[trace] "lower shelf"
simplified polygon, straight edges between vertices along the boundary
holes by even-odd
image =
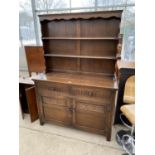
[[[44,76],[34,78],[34,80],[45,80],[51,82],[55,82],[59,83],[75,85],[82,86],[87,86],[101,88],[114,89],[118,89],[118,85],[116,80],[114,78],[110,76],[100,75],[83,74],[75,73],[71,73],[55,72],[52,72],[44,74]]]

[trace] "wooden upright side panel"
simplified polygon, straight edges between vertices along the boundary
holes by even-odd
[[[31,122],[32,122],[38,119],[38,113],[37,104],[35,92],[35,87],[33,86],[34,87],[27,88],[26,91],[26,95],[28,103],[30,116],[31,120]]]

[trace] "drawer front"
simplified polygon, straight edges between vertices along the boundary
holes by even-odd
[[[92,101],[90,100],[96,101],[96,100],[100,101],[101,104],[110,103],[114,101],[115,97],[115,95],[116,91],[108,89],[93,88],[85,87],[76,86],[72,86],[71,91],[71,95],[78,98],[79,99],[88,100]]]
[[[52,96],[57,97],[64,96],[68,96],[69,94],[69,87],[67,85],[61,84],[57,84],[50,82],[40,82],[42,83],[38,82],[40,83],[37,85],[39,95],[44,96],[50,97]]]
[[[43,105],[54,106],[60,106],[67,107],[68,106],[69,108],[70,105],[69,100],[63,97],[56,97],[58,98],[54,97],[47,97],[43,96],[41,97],[42,99],[42,103]]]
[[[39,95],[49,97],[53,96],[54,97],[58,97],[62,96],[71,97],[79,99],[90,100],[98,100],[102,102],[103,103],[110,103],[114,101],[115,97],[116,90],[106,89],[101,88],[87,87],[76,86],[74,85],[60,84],[49,82],[39,82],[37,86]]]

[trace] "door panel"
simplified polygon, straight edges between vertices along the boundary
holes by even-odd
[[[64,97],[59,98],[49,97],[42,97],[43,108],[44,118],[45,120],[50,121],[57,123],[59,123],[65,125],[71,125],[72,123],[72,106],[69,99]]]
[[[38,113],[37,104],[35,90],[35,86],[32,86],[32,87],[25,89],[26,93],[27,102],[28,104],[29,110],[31,121],[32,122],[33,122],[38,119]]]
[[[109,115],[107,115],[107,110],[106,110],[107,105],[105,104],[100,104],[93,102],[89,101],[85,101],[77,100],[75,102],[75,109],[73,115],[74,120],[74,124],[78,129],[78,127],[81,128],[92,131],[99,132],[101,133],[102,130],[103,134],[106,127],[106,120],[108,119]]]

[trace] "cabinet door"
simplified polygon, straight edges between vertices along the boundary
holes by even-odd
[[[65,125],[71,125],[72,123],[72,105],[69,98],[65,97],[47,97],[43,96],[41,97],[43,109],[43,116],[45,121],[53,122],[58,124]]]
[[[107,108],[109,104],[95,102],[89,101],[76,100],[73,105],[73,123],[75,127],[89,131],[95,132],[100,134],[104,134],[106,132],[107,120],[109,119],[109,115],[107,109]]]
[[[37,104],[35,90],[35,86],[32,86],[32,87],[25,89],[26,93],[26,95],[28,106],[29,111],[30,115],[31,121],[32,122],[38,119],[38,113]]]

